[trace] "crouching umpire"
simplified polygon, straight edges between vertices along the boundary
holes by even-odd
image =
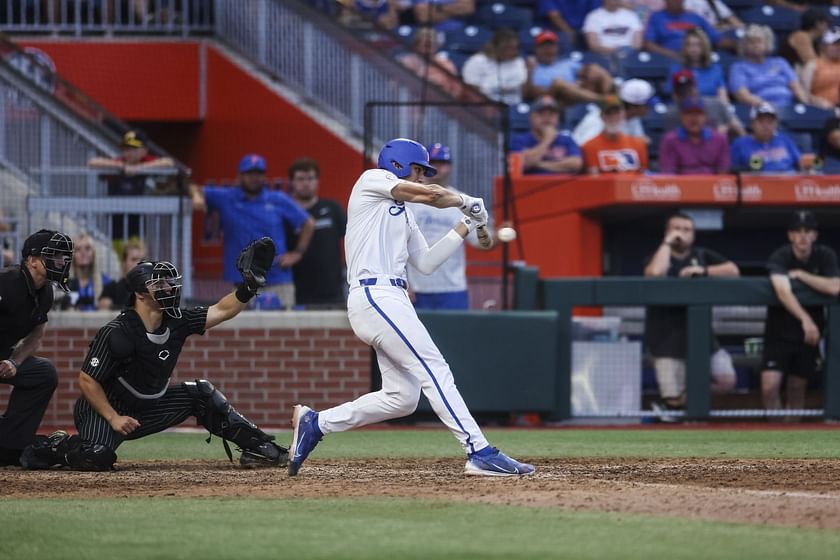
[[[91,344],[79,377],[82,395],[74,406],[74,419],[79,435],[70,437],[64,432],[56,432],[26,448],[21,457],[21,465],[31,470],[60,465],[79,470],[103,471],[111,469],[117,458],[115,451],[123,441],[142,438],[178,424],[193,415],[210,433],[222,437],[228,456],[232,460],[228,440],[241,449],[240,464],[245,467],[286,466],[289,452],[233,408],[224,395],[207,380],[196,380],[170,385],[169,381],[186,338],[193,334],[201,334],[240,313],[259,289],[265,285],[265,276],[274,259],[275,249],[272,239],[265,237],[248,245],[238,257],[237,267],[245,280],[240,287],[211,307],[180,308],[181,276],[170,262],[141,262],[127,273],[127,282],[132,295],[128,308],[100,330]]]
[[[8,402],[7,412],[0,418],[0,466],[18,465],[22,450],[32,441],[58,382],[57,372],[52,362],[34,355],[45,332],[48,312],[53,305],[53,282],[67,293],[68,276],[74,249],[72,240],[66,234],[49,230],[41,230],[26,238],[22,250],[22,260],[19,267],[10,268],[0,272],[0,382],[13,386]]]

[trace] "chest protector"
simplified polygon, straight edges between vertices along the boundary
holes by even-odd
[[[111,332],[110,341],[110,349],[114,360],[117,365],[113,371],[108,390],[123,403],[135,409],[144,409],[153,406],[165,393],[186,337],[175,321],[165,321],[163,331],[159,334],[148,333],[139,316],[133,310],[122,313],[121,319],[122,327]]]

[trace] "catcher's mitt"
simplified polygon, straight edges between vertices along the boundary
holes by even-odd
[[[241,252],[237,260],[236,266],[243,278],[245,284],[251,293],[256,293],[258,290],[266,285],[266,277],[274,261],[275,255],[275,245],[273,241],[270,237],[264,237],[248,244]]]

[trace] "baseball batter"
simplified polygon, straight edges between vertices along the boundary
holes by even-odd
[[[534,467],[517,461],[489,445],[456,388],[450,368],[417,316],[406,291],[405,270],[408,261],[424,274],[431,273],[461,247],[465,237],[478,226],[486,224],[488,216],[483,200],[454,192],[435,184],[422,184],[423,178],[435,176],[436,171],[429,163],[428,151],[420,144],[410,139],[399,138],[388,142],[379,153],[378,169],[365,171],[353,187],[349,201],[345,243],[350,289],[348,304],[349,320],[356,335],[376,350],[382,375],[382,389],[320,413],[302,405],[295,406],[292,421],[294,432],[290,451],[289,474],[296,475],[304,461],[324,435],[408,415],[416,409],[422,391],[443,423],[449,428],[465,449],[467,457],[466,474],[493,476],[513,476],[534,473]],[[406,202],[421,203],[437,208],[459,207],[465,215],[443,238],[429,248]]]
[[[231,441],[243,450],[239,461],[244,467],[285,466],[288,456],[287,450],[275,444],[272,438],[241,415],[208,380],[198,380],[170,384],[169,380],[186,339],[189,335],[201,334],[238,314],[265,284],[265,277],[273,262],[275,252],[273,240],[265,237],[248,245],[240,255],[236,265],[243,277],[243,285],[211,307],[180,308],[181,277],[172,263],[143,261],[127,273],[127,282],[132,294],[130,306],[115,319],[100,329],[90,346],[79,376],[81,395],[74,408],[74,419],[79,435],[70,437],[66,432],[59,431],[24,449],[20,462],[26,469],[42,469],[57,465],[66,466],[79,470],[101,471],[110,470],[117,458],[115,451],[123,441],[141,438],[178,424],[192,416],[211,433],[222,437],[228,456],[233,459],[227,441]]]

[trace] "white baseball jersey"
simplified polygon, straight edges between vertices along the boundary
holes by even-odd
[[[427,245],[416,223],[413,214],[403,202],[392,199],[391,190],[402,181],[392,173],[381,168],[363,172],[353,187],[348,204],[348,217],[345,244],[348,280],[350,287],[358,285],[360,279],[379,276],[386,276],[405,279],[409,252],[420,250]]]

